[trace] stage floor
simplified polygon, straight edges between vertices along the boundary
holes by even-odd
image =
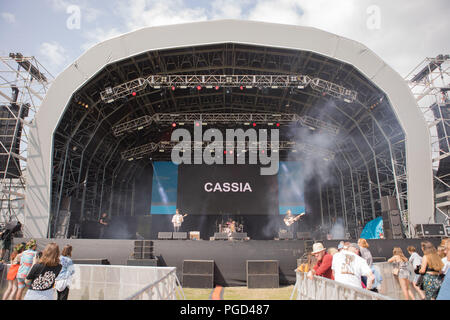
[[[295,283],[295,270],[297,266],[297,259],[301,258],[305,250],[305,240],[258,240],[240,241],[218,240],[213,241],[201,240],[152,240],[154,244],[154,253],[158,260],[158,266],[172,266],[177,268],[177,273],[180,280],[182,279],[182,272],[183,260],[214,260],[215,264],[214,277],[214,284],[224,286],[246,286],[246,260],[279,260],[279,267],[280,285],[290,285]],[[61,249],[64,245],[69,244],[73,246],[73,259],[107,259],[112,265],[127,265],[127,260],[131,258],[134,251],[134,240],[98,239],[36,239],[38,244],[38,250],[42,250],[48,242],[57,242]],[[401,240],[368,240],[373,257],[383,257],[387,259],[392,256],[392,249],[397,246],[402,248],[404,253],[408,256],[406,249],[409,245],[415,246],[420,255],[420,242],[425,239],[403,239]],[[322,242],[326,248],[337,247],[340,240],[326,240]],[[437,246],[440,242],[440,238],[427,238]],[[14,244],[29,240],[17,238],[13,240]]]

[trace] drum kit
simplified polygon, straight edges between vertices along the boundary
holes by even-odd
[[[231,219],[229,219],[229,221],[225,223],[223,221],[218,225],[218,229],[219,233],[225,233],[230,237],[233,233],[240,232],[244,232],[244,226],[241,218],[239,222]]]

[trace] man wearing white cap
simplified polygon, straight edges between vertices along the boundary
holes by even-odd
[[[351,243],[347,250],[343,250],[333,256],[332,266],[333,274],[335,281],[341,282],[341,283],[357,287],[362,289],[362,283],[361,276],[367,276],[367,289],[371,289],[373,283],[375,278],[370,268],[365,259],[364,259],[357,254],[359,247],[356,243]]]
[[[316,264],[310,272],[308,276],[312,279],[313,275],[320,276],[330,279],[333,279],[332,268],[332,264],[333,256],[328,253],[327,252],[322,243],[314,243],[313,248],[312,255],[316,258],[317,262]]]

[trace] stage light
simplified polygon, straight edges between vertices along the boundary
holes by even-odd
[[[215,86],[215,90],[219,90],[219,86]]]
[[[172,127],[176,127],[176,123],[172,123]]]
[[[133,91],[132,94],[132,96],[136,96],[136,92]]]
[[[244,123],[244,125],[251,125],[249,124],[251,123],[248,122]]]
[[[241,91],[245,88],[241,85],[240,87],[239,87]]]
[[[253,127],[256,127],[256,123],[253,123]]]
[[[233,151],[231,150],[228,152],[231,154],[233,154]]]
[[[198,127],[201,125],[199,124],[201,123],[197,122],[194,124]]]
[[[197,87],[198,92],[199,91],[203,88],[199,85]]]
[[[224,150],[224,154],[227,154],[227,152],[228,151]]]
[[[280,127],[280,123],[276,123],[276,126],[279,127]]]
[[[171,86],[171,90],[174,91],[175,91],[176,87],[175,89],[175,86]]]

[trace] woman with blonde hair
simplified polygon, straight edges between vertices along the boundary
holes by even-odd
[[[425,292],[425,296],[426,300],[435,300],[438,294],[441,283],[440,277],[439,276],[444,265],[436,249],[432,243],[428,241],[425,241],[421,243],[422,250],[424,254],[422,261],[421,267],[419,273],[424,275],[423,280],[423,287]]]
[[[411,289],[410,284],[410,278],[411,274],[409,270],[409,260],[405,256],[401,248],[399,247],[394,247],[393,251],[393,255],[388,261],[389,263],[393,263],[393,275],[397,277],[404,296],[405,300],[415,300],[414,294]]]
[[[29,288],[25,296],[24,300],[55,300],[55,291],[54,287],[56,278],[59,274],[62,268],[59,257],[60,253],[58,245],[55,243],[49,243],[43,251],[38,263],[34,264],[26,278],[26,283]]]
[[[18,270],[16,278],[18,283],[18,288],[16,296],[16,300],[21,300],[24,291],[26,286],[25,283],[25,279],[29,272],[36,259],[37,253],[36,249],[37,245],[36,240],[32,239],[26,243],[26,249],[21,255],[20,262],[20,266]]]
[[[369,267],[372,266],[373,260],[372,254],[371,253],[369,249],[369,245],[366,239],[362,238],[361,237],[358,241],[358,246],[360,247],[360,251],[361,257],[365,259],[369,266]]]
[[[62,267],[61,271],[57,278],[56,277],[55,287],[57,291],[57,300],[68,300],[69,289],[71,282],[72,277],[75,272],[73,262],[71,258],[72,254],[72,245],[66,245],[63,249],[61,253],[60,260]]]

